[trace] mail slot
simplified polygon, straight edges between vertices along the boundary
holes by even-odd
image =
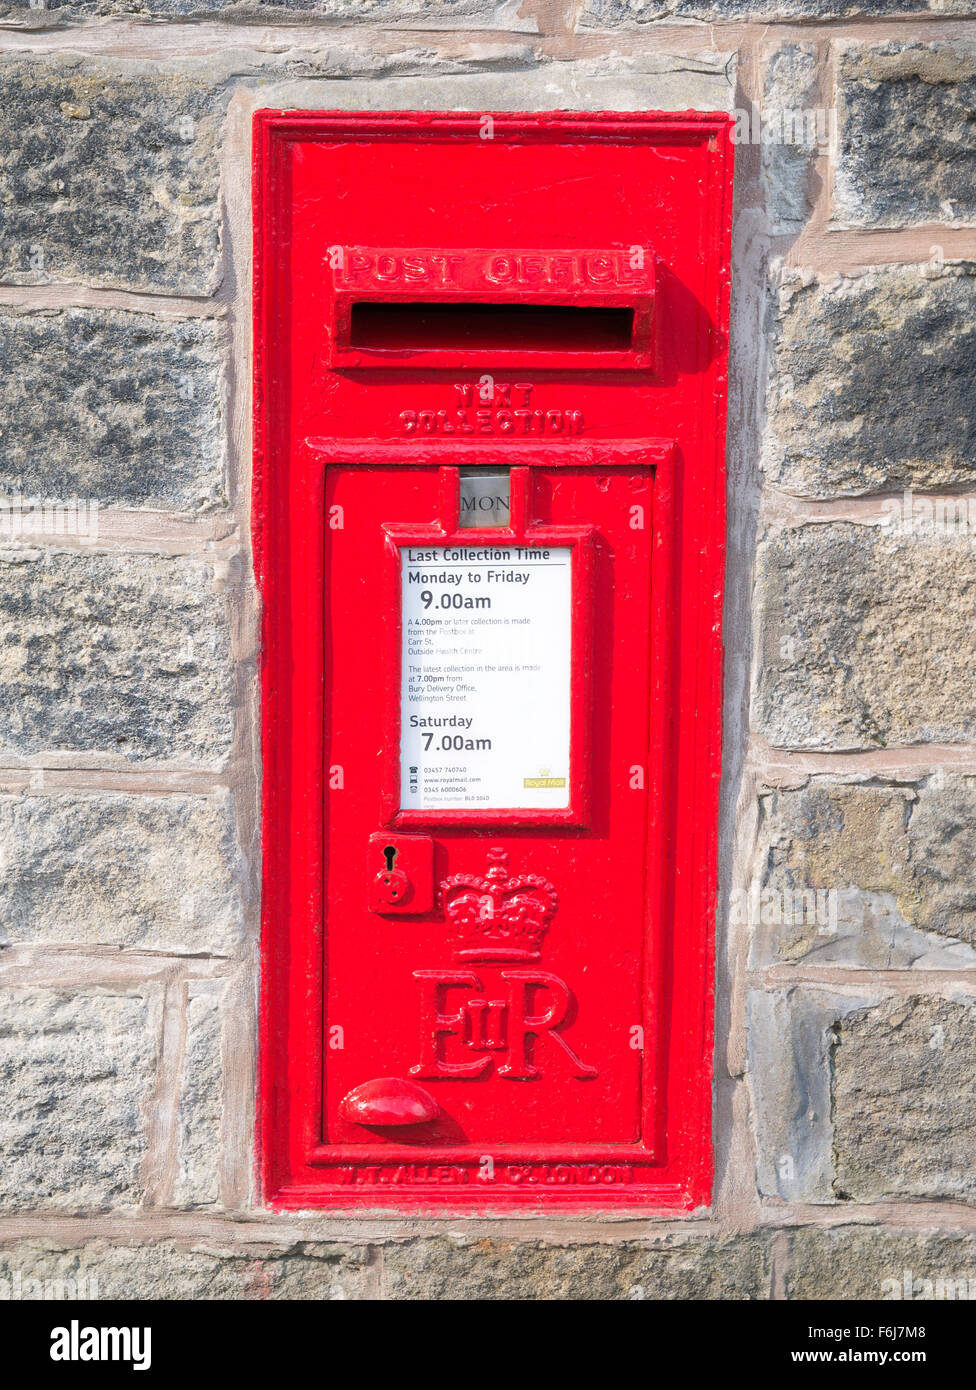
[[[725,403],[731,168],[730,119],[711,114],[494,115],[438,114],[260,114],[255,121],[255,564],[264,599],[262,655],[264,888],[260,1162],[266,1198],[273,1207],[393,1207],[408,1211],[693,1207],[708,1202],[711,1187],[712,957],[720,755]]]
[[[568,249],[414,248],[336,247],[332,256],[332,325],[329,337],[332,366],[480,366],[489,360],[497,366],[650,368],[653,364],[654,255],[652,249]]]

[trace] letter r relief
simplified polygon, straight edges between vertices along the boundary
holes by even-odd
[[[597,1069],[583,1063],[556,1029],[566,1018],[572,1002],[572,994],[565,982],[553,974],[534,970],[502,970],[501,975],[509,984],[509,1036],[508,1059],[499,1069],[498,1075],[514,1079],[531,1079],[541,1075],[541,1071],[530,1062],[528,1055],[528,1038],[546,1035],[561,1047],[571,1063],[575,1075],[583,1080],[597,1076]],[[535,988],[547,989],[554,996],[549,1008],[540,1014],[529,1014],[530,993]]]

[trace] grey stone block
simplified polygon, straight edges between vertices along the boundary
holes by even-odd
[[[924,1200],[943,1198],[974,1200],[976,1188],[976,999],[949,1000],[919,996],[885,1000],[880,1006],[851,1013],[836,1027],[832,1056],[834,1083],[835,1192],[863,1203],[899,1196]]]
[[[365,1246],[310,1243],[295,1243],[279,1248],[252,1243],[235,1246],[214,1241],[167,1241],[122,1244],[96,1239],[68,1249],[52,1241],[18,1241],[0,1247],[0,1298],[17,1296],[24,1300],[93,1297],[103,1300],[236,1300],[259,1301],[278,1299],[321,1301],[362,1299],[370,1296],[369,1250]]]
[[[223,1075],[221,1048],[222,1001],[226,987],[223,981],[190,981],[186,1004],[186,1036],[179,1105],[178,1168],[173,1205],[184,1207],[219,1206],[221,1197],[220,1160],[222,1151]]]
[[[697,1299],[751,1300],[768,1298],[768,1256],[764,1237],[758,1235],[723,1238],[688,1237],[654,1245],[636,1242],[549,1244],[536,1241],[494,1240],[416,1239],[383,1247],[383,1298],[402,1300],[454,1299],[473,1300],[672,1300]]]
[[[61,791],[54,793],[0,796],[0,944],[111,946],[173,953],[231,955],[241,940],[243,864],[236,842],[230,795],[222,790],[208,796],[175,795],[153,796]]]
[[[393,23],[407,27],[449,29],[457,27],[518,29],[535,28],[519,15],[521,0],[46,0],[52,19],[99,17],[108,15],[182,19],[215,19],[241,23],[314,20],[345,24]],[[27,27],[44,27],[27,0],[5,0],[0,7],[0,16],[22,20]]]
[[[817,49],[814,43],[783,44],[767,53],[765,66],[763,97],[759,134],[767,137],[761,145],[761,178],[770,230],[775,234],[797,233],[807,220],[810,210],[810,185],[814,160],[819,153],[828,153],[831,135],[831,113],[819,105],[817,77]],[[756,134],[750,117],[749,138]]]
[[[798,497],[821,498],[914,488],[972,486],[976,475],[976,423],[971,405],[976,386],[976,265],[896,265],[822,283],[806,283],[796,274],[786,275],[777,301],[771,300],[767,327],[770,343],[766,430],[762,461],[767,480]]]
[[[863,15],[881,17],[923,12],[960,15],[973,13],[973,0],[585,0],[580,22],[583,28],[639,25],[659,20],[687,18],[713,21],[728,20],[809,19],[826,20]]]
[[[802,526],[772,534],[761,543],[757,560],[756,615],[757,646],[752,712],[753,728],[777,747],[832,750],[877,748],[902,744],[965,742],[976,739],[976,696],[971,669],[972,633],[976,624],[976,549],[968,537],[891,536],[878,526],[833,523]]]
[[[274,87],[258,89],[262,107],[272,104],[286,109],[495,111],[602,110],[631,111],[732,111],[735,91],[735,53],[726,51],[697,51],[690,41],[686,54],[645,53],[542,63],[528,43],[479,47],[470,58],[445,59],[428,48],[377,56],[374,49],[334,49],[318,56],[318,64],[290,62],[279,69]],[[383,83],[374,80],[382,69]]]
[[[105,505],[196,511],[225,504],[221,333],[217,323],[204,319],[167,320],[147,314],[75,307],[67,310],[23,313],[0,309],[0,366],[5,384],[0,410],[0,493],[43,499],[83,499]]]
[[[210,567],[198,560],[150,555],[10,549],[0,551],[0,679],[5,695],[0,722],[0,756],[22,757],[41,752],[84,752],[141,762],[149,759],[218,768],[227,758],[231,735],[231,683],[228,624],[222,601],[214,591]]]
[[[758,1191],[764,1196],[817,1204],[849,1200],[868,1203],[900,1197],[972,1199],[976,1186],[972,1157],[976,1126],[976,1108],[973,1103],[976,1002],[968,997],[953,1001],[937,996],[886,996],[873,980],[857,990],[800,985],[751,993],[748,1017],[749,1079],[758,1149]]]
[[[3,217],[0,239],[0,279],[17,285],[68,282],[195,295],[211,295],[219,281],[218,145],[225,93],[204,79],[113,60],[68,54],[41,58],[3,57],[0,67],[0,207]]]
[[[971,136],[976,107],[976,43],[970,41],[869,45],[847,43],[840,46],[837,69],[841,142],[835,178],[835,212],[838,219],[851,226],[897,227],[929,223],[971,223],[976,217],[976,153]]]
[[[801,786],[762,793],[756,875],[745,903],[752,939],[752,963],[755,969],[782,963],[874,969],[972,969],[976,964],[976,898],[968,869],[976,855],[972,826],[976,820],[976,779],[937,773],[913,787],[816,779]]]
[[[838,1021],[859,1007],[877,1003],[877,993],[870,989],[848,995],[835,990],[800,987],[751,992],[748,1003],[748,1082],[751,1095],[757,1146],[757,1189],[762,1196],[816,1204],[838,1201],[833,1185],[833,1134],[830,1059]]]
[[[963,1301],[976,1300],[976,1239],[970,1234],[845,1226],[791,1231],[789,1268],[786,1278],[786,1296],[793,1300]],[[925,1349],[922,1340],[904,1344],[914,1350]]]
[[[0,1086],[4,1099],[0,1121],[0,1211],[47,1209],[90,1211],[138,1206],[142,1196],[140,1170],[146,1151],[146,1112],[156,1059],[156,1032],[151,1009],[144,998],[94,990],[66,993],[51,989],[26,987],[0,990]]]

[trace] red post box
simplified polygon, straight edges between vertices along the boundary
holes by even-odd
[[[694,1207],[710,1195],[712,940],[720,747],[726,347],[731,189],[730,119],[722,115],[260,114],[255,121],[255,559],[263,600],[264,931],[261,1166],[273,1205],[482,1210],[520,1206]]]

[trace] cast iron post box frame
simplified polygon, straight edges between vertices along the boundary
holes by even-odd
[[[491,139],[541,145],[555,141],[694,149],[703,169],[694,205],[682,210],[701,255],[707,334],[697,331],[694,399],[705,447],[683,449],[678,429],[651,437],[451,438],[406,427],[404,437],[292,436],[287,347],[291,287],[283,212],[289,198],[290,151],[304,142],[393,141],[479,143],[482,116],[457,113],[257,113],[254,126],[254,562],[263,602],[262,688],[263,818],[262,986],[258,1157],[265,1199],[277,1209],[391,1207],[423,1212],[504,1210],[513,1206],[687,1209],[708,1202],[712,1179],[713,932],[716,901],[718,788],[720,777],[725,496],[724,445],[732,147],[730,117],[702,113],[496,114]],[[354,1145],[324,1137],[323,1078],[329,1045],[324,1014],[326,964],[325,851],[321,812],[329,776],[323,726],[323,689],[331,677],[381,681],[395,700],[393,670],[327,671],[323,614],[329,601],[323,552],[327,478],[336,467],[438,469],[446,499],[458,465],[512,468],[513,489],[521,498],[538,470],[641,470],[652,480],[650,702],[646,868],[644,1127],[637,1145],[521,1142],[515,1134],[502,1145],[389,1143]],[[576,781],[565,816],[509,812],[485,820],[545,836],[586,827],[588,787],[583,754],[574,763]],[[334,338],[323,350],[323,370],[356,371],[379,359],[350,341],[350,296],[338,293]],[[619,371],[649,371],[654,351],[653,272],[641,283],[634,351],[621,351],[612,365]],[[396,788],[388,776],[380,825],[435,831],[444,818],[432,813],[399,814]],[[476,1159],[489,1152],[516,1177],[478,1182]],[[400,537],[457,538],[443,511],[439,530],[404,529]],[[574,706],[589,700],[578,649],[574,657]],[[413,367],[443,367],[450,350],[416,353]],[[587,567],[576,571],[574,608],[586,609]],[[550,352],[551,364],[569,371],[596,364]],[[585,557],[589,542],[585,516],[569,542]],[[628,1170],[626,1182],[607,1181],[600,1173],[619,1164]],[[396,517],[384,517],[389,546],[397,543]],[[455,1164],[464,1181],[439,1179]],[[382,1177],[359,1182],[364,1164]]]

